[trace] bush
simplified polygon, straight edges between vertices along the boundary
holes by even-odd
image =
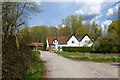
[[[41,47],[39,48],[37,49],[39,50],[43,50],[43,48]]]
[[[98,52],[107,53],[115,53],[120,52],[117,50],[119,49],[118,46],[119,39],[118,41],[118,36],[114,34],[108,34],[99,38],[98,39],[94,44],[93,46],[94,48],[94,52]]]
[[[32,52],[28,45],[27,46],[27,42],[25,40],[21,39],[19,41],[19,45],[20,45],[19,49],[16,48],[16,44],[15,37],[9,37],[2,45],[2,54],[3,52],[2,57],[2,78],[7,78],[5,79],[10,78],[24,78],[24,71],[27,69],[32,69],[32,65],[37,61],[35,59],[36,57]]]
[[[91,52],[92,51],[92,47],[62,47],[62,50],[66,52]]]

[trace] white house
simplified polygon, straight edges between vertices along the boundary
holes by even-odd
[[[81,34],[76,36],[73,34],[71,35],[70,35],[67,37],[56,37],[58,38],[54,37],[47,37],[47,50],[48,48],[50,52],[52,50],[56,51],[60,51],[61,53],[62,49],[63,46],[68,47],[80,47],[84,46],[91,47],[93,44],[92,40],[90,38],[87,34]]]

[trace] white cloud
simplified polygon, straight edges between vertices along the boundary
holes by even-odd
[[[77,2],[118,2],[120,0],[74,0]],[[70,0],[70,1],[71,1],[72,0]]]
[[[105,31],[105,28],[103,24],[101,26],[102,31]]]
[[[102,14],[101,14],[97,16],[91,20],[85,20],[81,23],[85,24],[89,24],[87,23],[92,24],[94,20],[96,24],[99,24],[99,20],[98,20],[101,16],[102,18]]]
[[[77,4],[80,8],[74,12],[76,13],[74,14],[83,15],[90,15],[95,14],[93,15],[98,14],[102,13],[101,12],[101,4],[97,2],[89,2],[91,3],[86,2],[86,3],[83,4],[85,5],[81,5],[82,3],[79,4],[78,2]]]
[[[112,22],[112,20],[107,20],[101,23],[104,24],[102,25],[109,26]]]
[[[103,22],[102,23],[101,25],[102,31],[106,33],[109,25],[112,23],[112,20],[107,20]]]
[[[106,14],[107,19],[110,20],[117,20],[118,18],[118,3],[115,7],[108,9],[107,13]]]

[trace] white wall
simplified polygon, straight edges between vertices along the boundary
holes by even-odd
[[[80,42],[80,46],[84,46],[86,40],[87,41],[91,41],[91,39],[86,35]],[[92,43],[87,45],[89,47],[91,47],[93,45],[93,41]]]
[[[48,38],[46,42],[47,42],[47,49],[49,49],[49,47]]]
[[[72,36],[67,42],[67,46],[79,46],[80,44],[78,40],[77,40],[75,36]],[[75,43],[72,43],[73,40]]]

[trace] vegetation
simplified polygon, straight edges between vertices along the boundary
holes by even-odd
[[[109,33],[109,34],[103,36],[98,39],[94,44],[95,53],[96,52],[109,53],[118,53],[119,52],[118,41],[119,43],[118,36],[117,35]]]
[[[108,30],[106,30],[110,33],[114,33],[118,35],[120,34],[119,32],[120,30],[118,25],[120,24],[120,20],[115,20],[117,21],[112,21],[112,23],[108,26]]]
[[[74,34],[77,35],[77,33],[82,34],[87,34],[92,38],[95,40],[102,35],[102,32],[100,26],[98,26],[95,22],[94,20],[92,24],[89,23],[89,25],[84,25],[82,24],[83,20],[82,22],[82,17],[78,17],[74,15],[71,16],[66,17],[68,18],[62,19],[62,25],[61,23],[58,27],[50,26],[49,27],[47,26],[41,25],[43,26],[35,26],[31,28],[29,28],[29,34],[31,43],[32,42],[43,42],[44,44],[44,39],[48,36],[52,36],[56,37],[54,36],[61,37],[66,37],[70,35],[70,34]],[[25,29],[22,30],[22,31],[23,32]],[[26,35],[28,33],[27,31]]]
[[[40,52],[36,52],[34,53],[36,57],[35,60],[34,58],[35,62],[32,67],[32,69],[29,69],[25,71],[25,78],[34,78],[32,79],[37,78],[45,78],[44,74],[43,74],[45,70],[44,67],[43,63],[41,62],[39,56],[40,58]]]
[[[91,52],[92,51],[92,47],[62,47],[62,50],[66,52]]]
[[[23,25],[26,25],[27,20],[31,14],[35,13],[39,13],[41,8],[41,7],[34,3],[22,2],[3,2],[2,5],[2,78],[4,79],[21,78],[25,78],[25,73],[24,75],[25,70],[30,70],[30,71],[35,68],[33,68],[34,63],[36,63],[36,58],[35,53],[34,55],[28,45],[30,41],[29,30],[29,28],[23,28],[25,29],[21,31],[21,34],[20,31]]]
[[[44,39],[43,50],[46,50],[47,45],[46,38]]]
[[[69,59],[81,61],[89,61],[102,62],[120,62],[120,60],[118,56],[118,54],[102,54],[98,53],[100,54],[96,53],[98,54],[93,53],[95,54],[91,53],[87,53],[73,52],[57,52],[55,53]]]
[[[99,28],[98,28],[96,23],[95,22],[94,20],[91,27],[91,33],[92,31],[91,38],[94,39],[94,43],[101,35],[102,37],[102,31],[101,27]]]

